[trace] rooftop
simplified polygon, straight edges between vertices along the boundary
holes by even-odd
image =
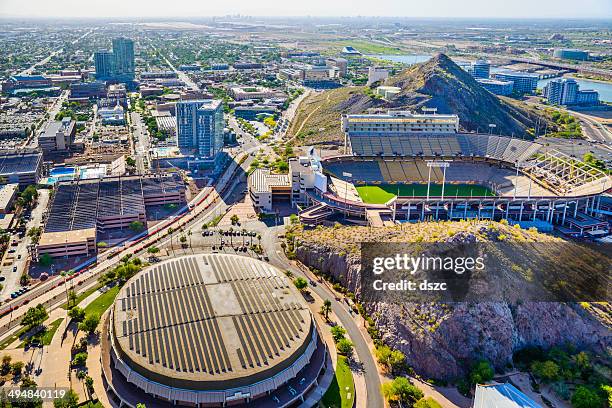
[[[290,187],[290,183],[289,176],[284,174],[271,174],[269,169],[257,169],[249,176],[249,183],[250,187],[253,192],[270,192],[273,187]]]
[[[134,370],[154,381],[174,387],[201,390],[223,389],[250,384],[270,377],[293,363],[304,351],[312,329],[312,318],[301,296],[281,271],[264,262],[252,258],[227,254],[208,254],[181,257],[165,261],[149,268],[127,282],[118,294],[113,313],[113,330],[120,352]]]
[[[476,388],[473,408],[489,408],[493,407],[498,408],[542,408],[542,406],[536,403],[520,391],[510,383],[506,383],[502,384],[495,384],[485,385],[477,384]]]

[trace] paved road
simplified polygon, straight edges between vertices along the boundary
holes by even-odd
[[[133,133],[134,147],[134,151],[137,169],[140,174],[144,174],[148,171],[148,166],[150,162],[149,157],[150,139],[146,130],[140,114],[136,112],[130,113],[131,124],[134,129]]]
[[[369,408],[384,408],[384,402],[381,393],[381,383],[376,363],[364,338],[356,323],[351,315],[348,311],[348,306],[341,301],[336,300],[334,294],[323,284],[308,287],[323,299],[329,299],[332,304],[332,309],[349,335],[354,344],[354,348],[359,360],[363,366],[363,374],[365,378],[367,393],[367,403],[364,405]],[[276,228],[268,228],[262,235],[262,241],[266,246],[267,253],[271,263],[276,266],[284,270],[291,270],[295,275],[304,277],[308,280],[312,280],[313,276],[308,276],[298,268],[294,267],[283,254],[277,237],[279,232],[283,231],[283,226]]]
[[[27,260],[29,255],[28,251],[28,247],[31,243],[31,238],[26,235],[24,238],[18,240],[18,246],[10,246],[4,255],[3,264],[11,263],[7,266],[2,266],[1,273],[5,279],[2,283],[4,287],[1,292],[0,300],[10,299],[10,294],[15,291],[21,288],[20,278],[27,268]],[[31,212],[31,218],[26,225],[26,233],[30,228],[42,226],[42,216],[47,207],[49,199],[49,190],[43,189],[39,191],[39,195],[36,206]],[[17,239],[16,235],[12,235],[11,241]],[[17,268],[15,272],[12,271],[15,266]]]

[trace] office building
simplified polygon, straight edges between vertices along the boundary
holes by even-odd
[[[94,53],[94,62],[96,75],[96,79],[105,81],[124,82],[130,82],[134,81],[135,75],[134,43],[131,39],[125,38],[116,38],[112,40],[113,51],[104,50],[98,51]]]
[[[256,86],[241,86],[237,87],[233,87],[229,90],[235,101],[253,99],[261,99],[272,98],[278,95],[278,93],[268,88]]]
[[[219,100],[190,100],[178,102],[176,106],[178,148],[184,149],[202,158],[209,159],[214,159],[216,155],[220,152],[223,146],[223,131],[224,123],[222,102]]]
[[[101,81],[96,81],[92,82],[85,82],[75,83],[70,85],[70,99],[82,99],[80,98],[94,99],[105,98],[107,94],[105,83]]]
[[[511,81],[504,81],[495,79],[477,78],[476,77],[476,81],[484,88],[488,91],[496,95],[506,96],[513,94],[513,89],[514,83]]]
[[[257,169],[248,177],[248,182],[249,192],[255,208],[260,212],[269,213],[273,212],[272,204],[280,201],[289,202],[291,195],[291,183],[288,175],[284,174],[271,174],[269,169]]]
[[[38,143],[44,154],[68,151],[73,146],[76,133],[76,122],[69,117],[65,117],[60,121],[54,121],[50,122],[44,132],[39,135]]]
[[[474,78],[488,79],[490,75],[490,62],[488,61],[482,60],[478,60],[474,62],[471,64],[472,71],[471,73]]]
[[[589,54],[587,51],[576,49],[554,49],[553,55],[555,58],[581,61],[585,61],[589,59]]]
[[[367,84],[368,86],[374,83],[379,81],[383,81],[389,77],[389,72],[386,68],[378,67],[369,67],[368,70],[368,79]]]
[[[113,52],[106,50],[102,50],[94,53],[94,59],[95,73],[96,79],[100,81],[104,81],[113,79],[115,71],[114,66],[114,57]]]
[[[550,81],[544,88],[543,93],[549,104],[558,105],[597,105],[599,102],[599,94],[593,90],[587,90],[581,91],[579,88],[579,84],[574,79],[561,78]]]
[[[535,74],[520,72],[500,72],[492,75],[496,80],[503,81],[509,81],[513,82],[513,92],[515,93],[522,94],[527,93],[531,94],[535,92],[539,78],[539,76]]]
[[[326,60],[326,66],[330,68],[337,68],[338,70],[338,75],[341,77],[345,77],[348,71],[348,63],[347,59],[343,58],[329,58],[327,59]]]
[[[597,105],[600,103],[599,98],[599,93],[595,90],[579,90],[578,93],[576,103],[579,105],[583,105],[588,106]]]
[[[135,71],[134,43],[131,39],[120,37],[112,40],[115,65],[115,76],[118,81],[123,82],[129,82],[134,80]]]

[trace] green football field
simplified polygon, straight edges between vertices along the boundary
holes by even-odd
[[[399,196],[410,197],[427,197],[427,184],[399,184],[395,185],[389,184],[381,184],[379,185],[373,185],[355,186],[364,203],[373,204],[383,204],[399,194]],[[446,184],[444,193],[445,197],[496,196],[489,188],[480,185],[464,184]],[[430,184],[430,196],[440,196],[442,192],[442,184]]]

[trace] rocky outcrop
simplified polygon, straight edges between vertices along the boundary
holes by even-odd
[[[498,368],[503,368],[512,361],[512,353],[526,346],[541,346],[546,348],[571,344],[579,348],[601,352],[612,345],[612,332],[608,321],[600,318],[591,310],[585,309],[583,305],[570,303],[536,302],[511,304],[500,302],[441,304],[437,303],[400,305],[379,302],[364,304],[387,344],[406,353],[408,363],[418,373],[429,378],[451,379],[464,375],[469,362],[482,358],[489,360]],[[360,298],[360,258],[356,252],[348,253],[316,241],[302,240],[296,250],[297,258],[306,265],[320,270],[331,275]],[[610,316],[610,307],[599,303],[600,314]]]

